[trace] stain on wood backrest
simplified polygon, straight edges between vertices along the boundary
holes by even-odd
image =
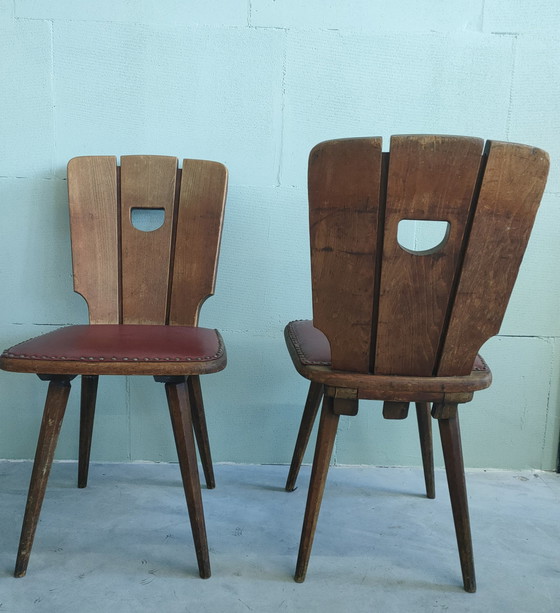
[[[390,153],[383,153],[381,138],[344,139],[320,143],[311,151],[309,163],[309,202],[314,325],[325,333],[331,345],[333,369],[366,373],[420,376],[469,374],[479,347],[499,330],[545,186],[549,163],[547,153],[533,147],[501,142],[465,137],[423,135],[391,137]],[[425,220],[449,222],[445,240],[432,251],[414,253],[402,247],[397,240],[398,224],[404,220]]]
[[[114,156],[89,156],[73,158],[68,165],[68,183],[74,281],[74,290],[83,296],[88,304],[90,323],[197,325],[200,307],[206,298],[213,294],[227,186],[227,170],[221,163],[184,159],[182,169],[178,169],[178,160],[173,156],[121,156],[121,167]],[[131,222],[134,209],[162,210],[164,217],[163,224],[155,230],[147,232],[135,228]]]

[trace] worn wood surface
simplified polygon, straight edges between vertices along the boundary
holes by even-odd
[[[441,375],[467,374],[477,352],[486,340],[498,333],[518,272],[545,186],[549,167],[548,155],[542,150],[527,146],[501,142],[489,141],[487,148],[488,157],[462,270],[437,373]]]
[[[172,272],[169,318],[170,325],[197,325],[201,305],[214,291],[227,185],[227,169],[223,165],[215,162],[185,159],[183,163],[182,177],[179,200],[174,261]]]
[[[433,445],[431,421],[430,408],[428,403],[422,402],[416,402],[416,410],[422,460],[427,497],[431,499],[435,499],[435,479],[434,468]]]
[[[286,491],[294,491],[296,488],[296,483],[299,472],[321,401],[323,397],[323,385],[315,382],[311,382],[306,400],[293,454],[285,487]]]
[[[428,403],[433,403],[431,414],[439,423],[465,591],[475,592],[476,586],[457,406],[472,399],[473,392],[491,385],[491,372],[476,355],[482,344],[499,330],[542,195],[548,171],[548,156],[537,148],[489,141],[483,154],[482,139],[442,136],[393,136],[390,154],[381,154],[381,139],[353,139],[324,142],[311,151],[309,169],[310,224],[314,327],[322,331],[330,343],[331,361],[322,336],[311,326],[301,326],[299,335],[287,325],[286,342],[296,370],[311,381],[310,392],[324,386],[323,406],[295,578],[300,583],[305,577],[339,416],[352,413],[359,399],[384,400],[383,416],[392,419],[406,418],[409,402],[415,401],[427,496],[435,497],[431,424]],[[441,245],[419,253],[398,244],[398,224],[405,219],[448,222],[448,232]],[[308,398],[286,489],[293,490],[306,439],[301,432],[310,430],[316,409]]]
[[[405,402],[412,401],[444,401],[446,395],[455,394],[465,395],[462,402],[468,401],[474,392],[489,387],[492,380],[491,370],[473,371],[470,375],[460,376],[436,377],[418,377],[404,376],[374,375],[333,370],[327,366],[304,365],[288,334],[286,334],[287,347],[295,367],[300,374],[311,381],[333,387],[357,389],[358,398],[380,400],[388,400]]]
[[[120,323],[197,325],[201,305],[214,290],[227,186],[227,169],[220,163],[202,160],[184,159],[182,170],[177,170],[177,157],[135,155],[122,157],[120,168],[113,156],[88,156],[75,158],[68,164],[68,177],[75,290],[87,299],[91,323]],[[134,227],[131,220],[132,209],[162,209],[165,215],[163,226],[152,231],[145,232]]]
[[[80,423],[78,466],[78,487],[84,489],[87,485],[92,438],[98,383],[98,376],[94,375],[83,375],[81,379]]]
[[[190,375],[187,380],[187,387],[192,417],[193,427],[196,439],[207,488],[210,489],[215,489],[215,479],[208,434],[202,393],[199,375]]]
[[[75,291],[84,297],[88,305],[90,323],[119,323],[119,242],[117,188],[117,165],[115,156],[74,157],[68,164],[68,186],[74,284]]]
[[[480,165],[483,141],[478,138],[429,136],[393,136],[391,142],[385,213],[385,222],[375,362],[375,374],[429,376],[434,374],[440,338],[444,326],[452,286],[460,254],[464,231]],[[397,243],[397,227],[402,219],[444,221],[450,222],[450,230],[446,243],[433,253],[418,254],[406,251]]]
[[[399,420],[406,419],[408,415],[409,409],[409,402],[388,401],[384,401],[383,406],[383,411],[382,411],[384,419],[395,420]]]
[[[50,382],[44,410],[31,478],[22,529],[14,574],[15,577],[21,577],[26,574],[27,568],[42,505],[59,434],[66,407],[71,385],[69,379],[63,378],[53,378]]]
[[[165,386],[174,436],[177,450],[183,484],[189,515],[200,576],[204,578],[210,578],[211,572],[206,531],[198,471],[193,428],[186,385],[184,381],[180,383],[166,383]]]
[[[458,416],[456,414],[451,418],[438,420],[447,478],[458,546],[465,592],[476,592],[476,585],[474,565],[474,557],[471,536],[467,494]]]
[[[334,406],[337,401],[333,397],[323,396],[323,406],[319,426],[311,476],[303,524],[298,557],[294,579],[299,583],[304,581],[306,574],[324,490],[330,461],[340,417],[335,411]]]
[[[132,324],[166,324],[169,274],[174,217],[177,168],[177,158],[165,156],[122,156],[121,161],[121,230],[122,274],[122,322]],[[159,229],[147,232],[136,229],[132,224],[131,215],[132,208],[147,209],[163,209],[165,214],[164,223]]]
[[[373,318],[374,286],[382,156],[380,138],[332,141],[319,144],[312,150],[309,160],[309,207],[314,325],[325,333],[331,344],[331,356],[333,368],[358,372],[369,372],[371,335]]]

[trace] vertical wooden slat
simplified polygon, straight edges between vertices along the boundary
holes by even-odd
[[[177,223],[169,315],[169,325],[197,325],[199,310],[204,300],[214,292],[215,281],[227,185],[227,169],[220,163],[208,161],[185,159],[183,165]]]
[[[522,145],[491,141],[488,144],[488,158],[460,279],[437,374],[442,376],[470,374],[477,351],[487,339],[498,333],[517,275],[546,183],[549,165],[548,155],[542,150]]]
[[[387,190],[383,255],[375,363],[375,374],[428,376],[433,374],[442,330],[444,326],[450,294],[460,255],[464,230],[480,165],[483,141],[476,138],[441,136],[393,136],[391,146]],[[398,223],[403,219],[445,221],[451,225],[445,245],[433,253],[422,254],[407,252],[397,242]]]
[[[314,325],[326,335],[331,345],[332,365],[334,369],[368,373],[370,362],[370,352],[376,259],[377,221],[379,206],[382,138],[357,138],[320,143],[312,150],[309,160],[309,204]]]
[[[168,274],[170,262],[177,168],[177,158],[165,156],[122,156],[121,161],[121,246],[122,268],[122,324],[166,324],[168,284]],[[133,208],[164,209],[165,219],[161,227],[150,232],[145,232],[134,228],[131,222],[131,212]]]
[[[74,282],[74,290],[85,298],[88,304],[90,323],[97,324],[110,324],[119,322],[118,232],[117,223],[117,183],[116,160],[115,156],[75,157],[68,164],[68,184]]]

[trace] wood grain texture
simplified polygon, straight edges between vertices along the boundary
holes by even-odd
[[[312,150],[309,160],[309,204],[314,325],[326,335],[330,343],[333,369],[368,373],[370,363],[370,350],[373,319],[374,289],[382,155],[380,137],[331,141],[319,144]]]
[[[427,497],[435,497],[433,453],[429,403],[433,403],[431,415],[438,418],[465,591],[476,591],[473,555],[457,406],[471,400],[474,392],[491,384],[491,371],[476,354],[483,342],[498,332],[539,205],[548,172],[548,157],[539,149],[490,141],[483,156],[481,139],[441,136],[401,136],[392,138],[388,168],[385,154],[380,154],[380,139],[354,139],[321,143],[311,152],[309,172],[310,212],[314,322],[293,322],[286,327],[286,343],[297,371],[312,382],[286,489],[292,490],[307,438],[299,439],[310,430],[316,411],[316,399],[309,400],[323,385],[323,406],[295,576],[299,583],[305,579],[339,415],[355,414],[359,399],[383,400],[385,418],[402,419],[408,414],[408,402],[415,401]],[[405,219],[443,221],[449,223],[448,235],[437,248],[415,253],[398,244],[398,223]],[[370,184],[372,150],[382,157],[377,204],[372,207],[367,188]],[[325,338],[330,341],[332,361]]]
[[[439,375],[468,374],[477,352],[486,340],[498,333],[521,263],[545,186],[549,167],[549,156],[542,150],[527,146],[502,142],[488,141],[488,157],[466,253],[438,370]]]
[[[290,492],[296,490],[296,483],[299,472],[309,440],[311,433],[323,396],[323,385],[311,382],[308,393],[300,425],[285,487],[286,491]]]
[[[207,489],[215,489],[215,477],[213,467],[205,413],[201,386],[199,376],[192,375],[187,378],[187,387],[190,407],[191,411],[193,427],[205,478]]]
[[[391,140],[391,149],[388,175],[383,255],[375,363],[375,374],[428,376],[434,374],[441,333],[444,327],[451,290],[457,270],[465,227],[480,165],[483,141],[477,138],[437,136],[394,136]],[[403,219],[449,221],[450,227],[446,243],[437,252],[422,254],[407,252],[397,242],[398,223]]]
[[[74,157],[68,164],[68,186],[74,284],[74,290],[84,297],[88,305],[90,323],[101,324],[119,323],[119,276],[118,263],[119,257],[117,185],[117,165],[115,156]]]
[[[453,515],[463,579],[464,590],[473,594],[476,590],[476,583],[468,504],[459,422],[458,416],[456,414],[449,418],[439,419],[438,422]]]
[[[177,158],[165,156],[122,156],[121,161],[121,247],[122,269],[122,323],[135,324],[166,324],[168,286],[175,202],[175,194],[177,170]],[[133,208],[164,209],[165,219],[163,225],[154,231],[146,232],[136,229],[131,223],[131,212]]]
[[[191,414],[185,381],[178,383],[165,383],[165,387],[181,473],[183,485],[190,521],[200,577],[208,579],[211,575],[211,571],[202,499],[201,495],[196,452]]]
[[[334,408],[338,400],[324,395],[323,402],[323,408],[321,414],[307,500],[294,580],[299,583],[303,582],[305,579],[324,491],[338,425],[340,417]]]
[[[197,325],[201,305],[214,291],[227,185],[227,169],[220,163],[208,161],[184,159],[183,164],[178,211],[174,262],[172,273],[169,319],[170,325]]]
[[[15,569],[14,576],[21,577],[26,574],[27,568],[42,505],[53,460],[57,442],[66,408],[71,385],[68,378],[52,378],[49,385],[32,472]]]
[[[416,402],[416,408],[418,429],[419,433],[420,445],[427,499],[435,499],[435,478],[434,467],[433,444],[430,409],[429,404],[424,402]]]
[[[473,392],[489,387],[492,381],[492,373],[482,359],[475,367],[481,370],[473,370],[469,375],[444,377],[440,376],[426,377],[416,376],[373,375],[366,373],[357,373],[334,370],[330,367],[325,365],[307,365],[302,362],[302,356],[294,345],[290,332],[290,326],[286,326],[285,334],[286,344],[296,370],[304,377],[314,382],[335,388],[344,388],[357,389],[357,398],[408,402],[406,401],[443,402],[448,395],[455,394],[461,395],[464,399],[457,402],[465,402],[469,400]]]
[[[81,379],[80,421],[78,464],[78,488],[87,488],[91,447],[98,385],[98,376],[84,375]]]

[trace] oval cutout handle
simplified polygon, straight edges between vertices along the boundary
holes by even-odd
[[[441,250],[446,245],[450,230],[450,224],[448,221],[436,220],[426,220],[404,219],[398,223],[397,237],[397,241],[400,247],[405,251],[414,255],[431,255]]]
[[[154,231],[163,226],[165,219],[165,212],[164,208],[147,208],[133,207],[130,211],[130,217],[132,226],[139,231],[148,232]]]

